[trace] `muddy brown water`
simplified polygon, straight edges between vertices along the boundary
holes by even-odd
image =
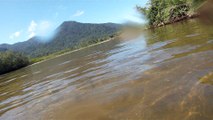
[[[142,32],[140,36],[130,40],[126,40],[118,39],[65,55],[37,64],[0,76],[0,120],[213,120],[213,31],[212,26],[203,26],[196,20],[190,20],[190,21],[173,24],[153,30]]]

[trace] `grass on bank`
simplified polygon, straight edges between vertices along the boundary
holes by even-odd
[[[100,44],[104,42],[106,42],[113,39],[119,35],[117,34],[119,34],[121,33],[117,33],[113,35],[111,35],[100,39],[84,42],[80,43],[77,45],[71,48],[69,48],[62,50],[58,52],[53,53],[46,56],[43,56],[34,58],[30,58],[30,64],[38,63],[39,62],[50,59],[63,55],[69,53],[84,49],[92,46]]]

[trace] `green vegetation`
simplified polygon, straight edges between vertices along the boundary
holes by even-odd
[[[77,45],[76,45],[73,47],[62,50],[48,55],[39,57],[31,58],[30,61],[31,64],[45,60],[53,58],[59,55],[66,54],[64,53],[72,52],[76,50],[83,49],[89,46],[96,45],[94,44],[100,43],[107,40],[112,39],[117,36],[118,32],[117,34],[104,37],[105,38],[94,39],[89,41],[85,41],[80,43]]]
[[[99,24],[81,23],[73,21],[68,21],[63,23],[55,30],[55,34],[51,39],[47,40],[41,37],[34,37],[24,42],[20,42],[12,45],[6,44],[4,44],[0,45],[0,74],[1,74],[26,66],[26,65],[35,63],[44,60],[48,59],[53,58],[59,55],[76,50],[81,49],[94,44],[102,42],[106,40],[114,38],[118,33],[122,25],[110,23]],[[28,59],[29,57],[30,59],[30,63]],[[10,52],[12,51],[17,51],[15,52]],[[28,56],[28,58],[26,57],[24,55]],[[20,53],[15,53],[18,52]],[[21,53],[23,54],[18,54]]]
[[[66,50],[71,50],[78,49],[83,46],[84,47],[101,41],[105,40],[111,36],[114,36],[118,32],[122,25],[110,23],[99,24],[83,23],[81,23],[73,21],[67,21],[63,23],[55,30],[55,35],[50,39],[46,40],[45,38],[39,37],[34,37],[24,42],[22,42],[11,45],[3,44],[5,45],[0,45],[0,48],[5,49],[7,49],[13,51],[17,51],[22,53],[30,57],[31,58],[36,58],[46,56],[57,53],[58,52]]]
[[[176,22],[186,18],[193,17],[196,15],[196,11],[200,4],[207,0],[150,0],[147,6],[148,7],[144,7],[136,6],[137,10],[146,17],[150,26],[153,27],[160,26],[174,22]]]
[[[23,55],[23,54],[11,52],[12,51],[6,51],[4,52],[0,52],[0,74],[2,74],[18,69],[26,66],[30,63],[29,62],[28,58]]]

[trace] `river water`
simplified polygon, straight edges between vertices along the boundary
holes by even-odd
[[[130,39],[121,38],[65,55],[6,74],[0,76],[0,120],[213,120],[213,31],[212,26],[203,26],[196,20],[190,20],[190,21],[173,24],[153,30],[148,30],[143,32],[137,37]]]

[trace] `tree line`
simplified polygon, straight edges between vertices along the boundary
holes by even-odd
[[[7,51],[3,52],[0,52],[0,74],[3,74],[11,71],[16,70],[18,69],[26,66],[29,65],[29,61],[27,57],[20,53],[16,53],[11,51]]]
[[[148,22],[149,25],[153,27],[159,26],[174,22],[190,17],[196,14],[196,10],[199,6],[202,3],[207,0],[151,0],[148,2],[146,7],[136,6],[137,10],[147,18]]]

